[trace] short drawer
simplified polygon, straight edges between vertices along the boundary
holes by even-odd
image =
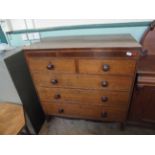
[[[42,103],[44,107],[44,110],[47,115],[51,115],[62,116],[78,118],[91,119],[95,120],[112,121],[124,121],[126,118],[127,110],[123,108],[122,109],[116,108],[111,108],[100,106],[89,106],[77,104],[72,105],[67,103],[60,104],[62,103],[55,104],[44,102],[46,103]]]
[[[28,65],[32,73],[33,72],[39,71],[42,72],[46,73],[44,72],[57,73],[75,73],[75,63],[74,59],[61,58],[57,59],[58,58],[40,57],[42,58],[34,57],[27,57]]]
[[[136,64],[136,61],[134,60],[108,60],[104,59],[106,60],[101,59],[103,60],[97,59],[83,59],[79,60],[79,71],[80,73],[91,74],[109,74],[126,75],[134,75],[135,68]]]
[[[33,78],[35,82],[36,85],[46,87],[55,87],[72,88],[76,88],[89,89],[93,89],[118,90],[122,90],[129,91],[132,83],[132,78],[128,76],[118,76],[100,75],[92,75],[94,76],[88,75],[69,74],[44,74],[41,73],[37,74],[33,74]]]
[[[74,104],[78,103],[84,105],[101,105],[115,107],[127,107],[128,105],[129,96],[129,92],[117,92],[101,90],[88,90],[72,89],[54,88],[52,88],[38,87],[37,90],[41,101],[44,102],[44,101],[51,102],[59,103],[60,102],[66,102]]]

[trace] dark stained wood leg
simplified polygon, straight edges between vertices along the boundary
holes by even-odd
[[[49,122],[51,121],[52,117],[53,116],[47,115],[46,117],[46,121]]]
[[[124,131],[125,129],[125,122],[120,122],[119,127],[121,131]]]
[[[26,125],[25,125],[18,134],[19,135],[31,135],[31,133]]]

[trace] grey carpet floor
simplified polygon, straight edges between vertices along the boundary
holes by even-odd
[[[40,132],[40,135],[155,135],[155,130],[153,129],[149,129],[140,127],[126,126],[124,130],[122,132],[120,129],[117,123],[111,123],[97,122],[85,120],[71,119],[65,118],[53,117],[50,121],[46,121],[42,128]]]

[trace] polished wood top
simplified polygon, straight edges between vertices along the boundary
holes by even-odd
[[[24,115],[23,111],[23,107],[21,105],[10,103],[0,103],[0,135],[14,135],[18,134],[23,127],[24,127],[25,123]]]
[[[137,85],[142,86],[155,86],[155,55],[150,55],[152,56],[147,56],[140,58],[140,61],[138,63],[138,74]]]
[[[129,34],[124,34],[122,35],[98,35],[80,36],[75,36],[59,37],[55,37],[41,40],[41,42],[33,44],[24,48],[26,50],[45,49],[49,49],[74,48],[139,48],[142,46]]]

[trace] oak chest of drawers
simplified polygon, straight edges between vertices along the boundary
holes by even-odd
[[[139,58],[139,53],[140,45],[129,35],[112,35],[110,36],[87,36],[65,37],[60,37],[48,39],[30,46],[24,49],[27,62],[34,85],[44,111],[46,115],[52,115],[95,120],[125,122],[133,89],[135,77],[137,59]]]

